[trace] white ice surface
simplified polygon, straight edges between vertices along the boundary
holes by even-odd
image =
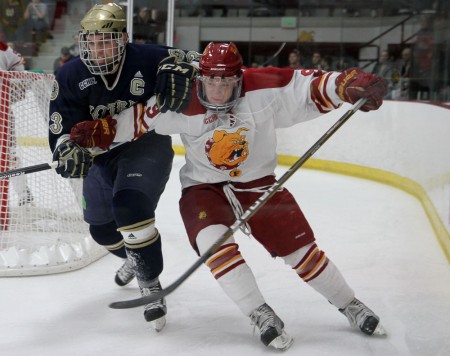
[[[267,301],[284,321],[286,329],[294,338],[294,344],[284,355],[376,355],[389,356],[393,355],[442,356],[450,355],[450,267],[440,247],[424,212],[416,199],[399,190],[365,180],[301,169],[286,184],[300,203],[316,234],[318,245],[339,268],[360,299],[379,315],[388,334],[385,338],[368,337],[350,328],[346,319],[320,295],[305,284],[280,260],[274,260],[254,241],[239,233],[237,239]],[[108,309],[108,302],[136,298],[139,294],[135,280],[123,289],[113,283],[115,270],[122,264],[115,256],[109,255],[84,269],[62,274],[34,277],[0,278],[0,356],[156,355],[188,355],[201,356],[222,355],[245,356],[277,354],[261,345],[249,322],[222,292],[204,265],[167,299],[168,311],[166,328],[160,333],[154,332],[144,320],[141,308],[122,310]],[[160,280],[164,286],[169,284],[185,271],[197,258],[189,245],[178,210],[179,188],[178,171],[183,161],[183,157],[176,157],[172,176],[157,211],[157,224],[162,236],[166,266]],[[286,168],[280,167],[277,173],[282,174]]]

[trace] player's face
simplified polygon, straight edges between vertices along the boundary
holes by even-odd
[[[110,64],[119,54],[119,46],[118,39],[113,37],[114,35],[110,33],[104,34],[89,34],[87,37],[87,44],[90,54],[90,58],[95,64],[100,66]]]
[[[223,78],[217,77],[213,78],[209,77],[203,77],[203,82],[205,94],[207,99],[210,104],[216,105],[220,105],[228,102],[233,94],[233,90],[236,84],[236,77],[231,77]]]

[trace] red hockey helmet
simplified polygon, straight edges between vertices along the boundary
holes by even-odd
[[[235,44],[231,42],[229,43],[217,43],[211,42],[205,49],[199,63],[199,75],[197,79],[197,95],[202,105],[211,110],[217,112],[225,112],[231,109],[240,97],[242,81],[242,72],[241,68],[243,63],[242,58]]]
[[[200,75],[211,76],[219,76],[223,77],[236,76],[234,75],[240,76],[243,63],[242,58],[236,46],[233,42],[227,43],[217,43],[211,42],[205,49],[199,63],[200,71]]]

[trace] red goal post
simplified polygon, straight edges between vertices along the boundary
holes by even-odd
[[[77,269],[85,266],[106,254],[106,250],[98,245],[90,238],[87,224],[83,222],[81,202],[81,180],[74,179],[70,180],[62,178],[53,170],[39,172],[0,180],[0,277],[5,276],[34,275],[56,273]],[[48,134],[48,109],[54,78],[53,74],[44,74],[29,72],[12,72],[0,71],[0,172],[52,161],[52,157],[47,138]]]

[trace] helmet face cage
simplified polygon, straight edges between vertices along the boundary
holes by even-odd
[[[242,81],[241,72],[242,62],[242,58],[237,48],[234,43],[215,43],[211,42],[205,49],[199,63],[199,75],[197,79],[197,95],[202,105],[211,110],[218,112],[225,112],[232,108],[240,96]]]
[[[126,29],[126,16],[121,7],[113,3],[102,5],[95,5],[80,22],[81,28],[79,35],[79,40],[80,58],[92,74],[108,74],[114,72],[118,67],[123,56],[127,42]]]
[[[79,40],[80,58],[92,74],[108,74],[114,72],[122,59],[126,43],[123,33],[112,32],[95,34],[86,33],[81,31],[79,35]]]
[[[219,113],[225,113],[233,107],[239,98],[241,93],[242,77],[240,76],[226,77],[221,77],[205,76],[199,75],[197,78],[197,95],[201,104],[209,110]]]

